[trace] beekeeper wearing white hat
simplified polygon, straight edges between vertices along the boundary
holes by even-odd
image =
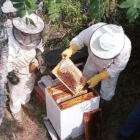
[[[8,63],[7,65],[8,71],[8,75],[7,77],[9,81],[8,83],[10,94],[10,109],[12,113],[12,115],[15,120],[15,121],[20,122],[22,121],[21,108],[22,105],[28,109],[33,110],[34,110],[34,108],[29,102],[31,93],[34,87],[35,80],[35,76],[34,72],[29,73],[29,66],[34,58],[36,57],[38,59],[39,65],[40,67],[44,62],[42,56],[43,49],[42,42],[42,36],[41,34],[44,28],[44,23],[42,19],[38,16],[34,14],[30,14],[32,15],[27,15],[22,18],[17,17],[13,19],[13,25],[14,26],[9,29],[8,28],[9,43],[8,41],[9,49]],[[36,26],[35,26],[31,24],[26,24],[27,17],[29,20],[29,18],[33,20]]]
[[[3,5],[1,8],[3,12],[3,13],[7,14],[8,13],[13,13],[17,11],[17,9],[13,7],[13,5],[11,1],[9,0],[4,0],[2,1]]]
[[[3,6],[1,8],[3,16],[5,19],[6,20],[5,23],[6,28],[10,28],[12,25],[12,19],[13,17],[17,17],[17,9],[13,7],[13,3],[9,0],[6,0],[3,4]]]
[[[115,90],[118,77],[120,73],[126,66],[128,62],[130,56],[131,50],[131,43],[128,37],[125,35],[123,30],[121,26],[119,26],[111,24],[101,23],[97,23],[84,30],[78,35],[74,38],[72,40],[70,43],[70,47],[62,52],[62,59],[67,58],[74,54],[85,46],[88,46],[88,51],[89,55],[86,63],[84,67],[83,73],[89,80],[86,82],[89,84],[89,88],[95,87],[101,80],[101,85],[100,94],[101,98],[105,100],[106,101],[110,101],[114,95],[115,94]]]

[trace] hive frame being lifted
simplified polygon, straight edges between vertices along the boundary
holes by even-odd
[[[52,72],[66,87],[75,95],[77,95],[83,88],[87,82],[87,79],[83,74],[75,65],[70,59],[62,59],[58,64],[52,71]]]

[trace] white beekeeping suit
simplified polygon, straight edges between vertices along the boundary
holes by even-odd
[[[17,11],[17,9],[13,7],[13,5],[11,1],[10,0],[6,0],[1,8],[4,13],[13,13]]]
[[[32,60],[37,56],[37,59],[39,59],[39,65],[44,62],[41,56],[41,52],[43,52],[42,39],[42,38],[41,34],[44,28],[44,23],[42,19],[38,16],[34,14],[29,15],[31,16],[27,15],[25,17],[21,18],[18,17],[13,19],[13,25],[14,26],[9,29],[8,28],[9,43],[8,41],[9,49],[9,53],[8,62],[7,66],[9,74],[8,76],[9,78],[9,82],[8,82],[11,99],[10,102],[10,108],[14,118],[16,121],[21,122],[22,120],[20,113],[21,105],[25,106],[26,108],[26,104],[29,102],[31,93],[33,89],[35,81],[35,75],[32,71],[32,73],[29,72],[29,66]],[[33,20],[36,26],[34,26],[30,24],[26,25],[26,19],[29,18]],[[13,78],[12,76],[14,72],[15,77]],[[17,117],[15,117],[15,114],[18,114]],[[39,51],[39,56],[38,54]]]
[[[85,46],[87,46],[89,55],[86,63],[84,67],[83,73],[89,80],[86,82],[89,84],[88,88],[90,88],[95,87],[101,80],[101,85],[100,94],[101,98],[106,101],[110,101],[114,95],[115,94],[115,90],[118,77],[120,73],[126,66],[129,60],[131,52],[131,43],[128,37],[125,35],[123,30],[121,26],[119,26],[111,24],[102,23],[98,23],[93,25],[79,33],[80,34],[75,37],[74,37],[70,43],[70,47],[62,52],[62,59],[66,59],[70,57]]]

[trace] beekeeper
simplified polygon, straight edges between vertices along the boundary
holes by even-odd
[[[8,83],[10,95],[10,109],[12,113],[12,115],[15,120],[15,121],[20,122],[22,121],[21,106],[23,106],[27,108],[27,109],[34,110],[34,108],[29,102],[32,90],[33,90],[35,81],[35,76],[34,72],[29,73],[29,66],[33,61],[35,57],[37,58],[39,63],[39,67],[42,66],[44,62],[42,58],[43,47],[42,44],[42,37],[41,35],[44,28],[44,23],[42,19],[38,16],[34,14],[28,15],[28,14],[22,18],[17,17],[13,19],[13,27],[12,27],[8,29],[9,43],[8,41],[9,49],[8,63],[7,65],[8,71],[8,75],[7,77],[9,81]],[[27,26],[26,22],[27,18],[33,20],[36,26],[33,25],[29,23]]]
[[[131,49],[131,43],[128,37],[125,35],[122,27],[117,25],[102,23],[98,23],[93,25],[79,33],[80,34],[75,37],[74,37],[70,43],[70,47],[62,52],[62,59],[66,58],[66,59],[70,57],[74,54],[79,50],[81,50],[84,46],[88,46],[88,54],[89,54],[88,58],[84,67],[83,73],[89,80],[86,82],[89,84],[89,88],[95,87],[101,80],[101,85],[100,94],[101,98],[106,101],[110,101],[114,95],[115,94],[115,90],[118,77],[120,73],[126,66],[130,57]]]

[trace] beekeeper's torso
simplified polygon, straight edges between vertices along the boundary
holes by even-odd
[[[16,74],[24,75],[29,73],[29,67],[30,63],[36,55],[36,48],[38,48],[42,50],[43,52],[42,42],[41,44],[41,41],[39,45],[35,47],[31,47],[31,48],[20,44],[18,43],[13,35],[13,27],[12,27],[8,29],[9,43],[8,41],[9,48],[8,65],[8,72],[12,72],[10,71],[14,70],[18,73]]]
[[[115,58],[106,60],[99,58],[94,55],[93,54],[90,49],[90,39],[94,31],[102,26],[105,26],[105,23],[97,23],[99,24],[95,24],[84,30],[78,35],[74,38],[72,40],[70,43],[70,45],[73,44],[77,44],[79,48],[79,50],[83,48],[84,46],[88,46],[88,50],[89,56],[94,64],[96,65],[96,67],[102,68],[107,70],[110,76],[110,77],[114,77],[118,75],[125,67],[129,59],[131,51],[131,43],[128,37],[125,34],[125,42],[124,47],[120,54]]]

